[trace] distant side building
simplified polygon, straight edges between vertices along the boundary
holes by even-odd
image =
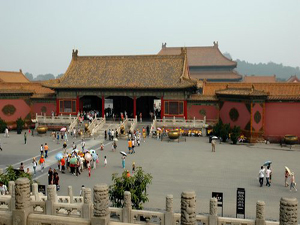
[[[300,82],[300,78],[299,80],[298,78],[295,74],[293,77],[292,75],[289,79],[288,78],[286,82],[289,83],[299,83]]]
[[[43,87],[40,82],[32,82],[28,80],[21,70],[17,72],[13,71],[0,71],[0,118],[4,120],[9,125],[15,124],[15,121],[19,118],[21,118],[30,124],[31,118],[35,117],[35,113],[41,114],[41,113],[49,115],[56,109],[55,104],[55,92],[50,89]]]
[[[243,81],[245,83],[276,83],[276,75],[270,76],[263,76],[253,75],[249,76],[245,75]]]
[[[187,51],[187,56],[190,76],[198,80],[206,80],[212,82],[238,82],[242,80],[242,76],[234,69],[237,67],[237,62],[231,60],[224,56],[219,49],[218,42],[214,42],[214,46],[196,47],[186,47]],[[157,55],[179,55],[181,52],[181,47],[167,47],[165,42]]]

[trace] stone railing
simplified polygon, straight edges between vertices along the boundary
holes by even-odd
[[[130,128],[128,129],[132,132],[130,133],[134,133],[134,130],[136,130],[137,124],[137,116],[134,118],[128,118],[128,122],[130,123]]]
[[[106,120],[105,116],[104,118],[95,118],[92,123],[94,124],[90,126],[89,129],[91,132],[91,136],[95,136],[95,135],[99,134],[99,133],[104,125],[105,125],[106,121]]]
[[[279,210],[279,222],[265,221],[265,203],[259,200],[256,205],[256,220],[221,217],[217,216],[217,198],[210,198],[210,209],[208,215],[196,215],[196,196],[195,192],[182,192],[180,213],[174,213],[173,206],[173,195],[166,195],[166,207],[164,211],[160,212],[132,209],[131,194],[130,192],[125,191],[124,195],[123,208],[119,208],[109,207],[108,186],[105,184],[95,185],[93,191],[89,188],[83,188],[83,197],[78,197],[77,202],[82,201],[81,203],[74,203],[75,199],[72,194],[72,187],[68,187],[69,196],[57,196],[55,184],[47,186],[47,198],[38,197],[39,193],[36,193],[37,185],[32,186],[33,194],[39,200],[32,200],[30,197],[30,181],[26,178],[19,178],[14,184],[10,183],[10,188],[14,188],[11,192],[12,196],[1,196],[0,200],[6,207],[5,211],[0,210],[0,224],[5,224],[9,225],[16,224],[30,225],[41,224],[54,225],[58,224],[75,225],[106,225],[110,224],[115,225],[124,223],[129,224],[162,225],[265,225],[298,225],[298,212],[297,214],[298,203],[297,199],[281,198]],[[10,204],[14,201],[14,205]]]
[[[195,116],[193,120],[187,120],[184,118],[175,118],[177,117],[169,118],[163,117],[163,119],[157,119],[155,118],[151,127],[151,133],[156,130],[157,127],[176,128],[178,127],[183,128],[190,129],[194,128],[201,129],[205,137],[206,135],[206,129],[209,125],[208,126],[207,122],[205,115],[203,120],[197,120],[196,121]]]
[[[49,124],[54,125],[56,124],[69,125],[76,119],[77,121],[77,116],[67,115],[62,115],[62,114],[58,116],[46,116],[46,114],[42,115],[40,115],[36,114],[36,118],[31,120],[33,121],[32,122],[39,124]]]
[[[75,117],[70,124],[68,128],[68,132],[71,133],[73,130],[78,124],[78,118],[77,116],[75,120]]]

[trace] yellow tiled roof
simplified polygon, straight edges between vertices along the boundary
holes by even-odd
[[[19,72],[11,71],[0,71],[0,82],[3,83],[30,83],[30,82],[22,72],[21,69]]]
[[[166,89],[171,88],[186,88],[196,86],[197,82],[194,80],[190,79],[186,69],[185,56],[184,54],[171,56],[147,55],[131,56],[78,56],[73,54],[72,60],[65,74],[61,78],[51,81],[43,82],[43,85],[54,89],[65,88],[135,88],[147,89],[156,88],[162,88]]]

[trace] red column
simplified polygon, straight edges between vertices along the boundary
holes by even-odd
[[[59,115],[59,99],[56,99],[56,115]]]
[[[102,118],[104,118],[105,113],[104,109],[105,111],[105,98],[102,94]]]
[[[163,118],[164,114],[164,100],[162,95],[161,100],[161,120]]]
[[[76,101],[76,114],[78,114],[79,110],[79,96],[77,96]]]
[[[187,119],[187,102],[185,99],[184,104],[184,115],[186,121]]]
[[[133,116],[135,119],[136,115],[136,96],[134,96],[133,101]]]

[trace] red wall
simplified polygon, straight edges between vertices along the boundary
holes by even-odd
[[[22,99],[1,99],[0,102],[0,118],[7,122],[15,122],[20,116],[23,120],[31,111],[31,109],[29,105]],[[2,111],[3,107],[7,105],[13,105],[16,109],[16,110],[14,114],[9,116],[5,115]]]
[[[284,103],[277,102],[275,103],[266,103],[265,110],[265,136],[280,136],[282,137],[287,134],[291,134],[300,137],[300,103],[298,102]]]
[[[257,103],[253,103],[252,110],[252,125],[253,131],[258,132],[262,128],[263,122],[263,109],[262,104]],[[261,119],[259,123],[256,123],[255,119],[254,118],[254,117],[257,111],[258,112],[259,112],[261,116]]]
[[[42,112],[41,110],[43,106],[45,106],[47,110],[46,113],[47,116],[51,116],[52,110],[55,114],[56,112],[56,104],[52,103],[34,103],[32,107],[32,112],[34,115],[34,117],[36,113],[39,114],[43,113]]]
[[[220,119],[221,119],[223,123],[230,123],[230,126],[233,127],[234,125],[239,126],[242,128],[240,129],[244,129],[247,124],[250,120],[250,113],[246,107],[245,103],[237,102],[231,102],[225,101],[220,111]],[[230,119],[229,113],[232,108],[234,108],[238,111],[239,115],[238,119],[235,122]]]
[[[193,119],[195,116],[195,119],[204,119],[204,116],[200,114],[200,112],[203,108],[206,112],[206,119],[218,119],[219,111],[217,105],[207,105],[203,104],[203,105],[198,104],[192,105],[194,104],[188,104],[187,114],[188,119]]]

